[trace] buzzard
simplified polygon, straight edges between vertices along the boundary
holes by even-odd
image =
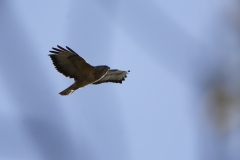
[[[57,44],[57,48],[52,47],[53,51],[48,51],[52,53],[53,54],[49,54],[50,57],[57,71],[61,73],[65,76],[70,78],[74,78],[75,82],[70,86],[66,89],[59,93],[59,94],[64,96],[72,93],[76,90],[90,84],[99,84],[107,82],[119,83],[121,84],[125,79],[126,78],[129,71],[125,71],[114,69],[110,69],[110,67],[103,65],[97,66],[93,66],[88,63],[80,56],[74,51],[70,48],[66,46],[66,49],[58,45]]]

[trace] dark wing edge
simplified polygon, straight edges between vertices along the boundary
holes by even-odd
[[[72,49],[66,46],[67,49],[64,48],[58,45],[56,46],[59,48],[55,48],[53,47],[51,48],[55,51],[48,51],[54,54],[49,54],[50,57],[53,63],[53,64],[58,72],[62,73],[63,75],[67,77],[76,79],[77,77],[77,71],[74,67],[69,61],[68,63],[68,57],[74,54],[78,55]],[[59,53],[64,53],[63,55]],[[65,55],[66,52],[66,57]],[[70,53],[71,55],[68,54]]]
[[[58,54],[62,52],[70,52],[77,53],[70,48],[71,47],[66,46],[66,49],[58,45],[56,46],[59,48],[56,48],[52,47],[53,51],[48,51],[55,54]],[[51,55],[51,54],[50,53],[50,55]]]
[[[95,84],[108,83],[108,82],[115,83],[120,83],[121,85],[122,81],[124,81],[126,77],[127,79],[127,75],[130,71],[131,70],[125,71],[123,71],[115,69],[113,70],[109,70],[105,76],[99,80],[91,84],[97,85]]]

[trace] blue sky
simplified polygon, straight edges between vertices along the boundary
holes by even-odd
[[[101,160],[160,160],[183,160],[218,159],[221,155],[221,149],[216,149],[219,140],[211,140],[215,132],[209,129],[209,119],[205,109],[206,105],[203,98],[209,84],[217,77],[222,65],[223,56],[218,54],[222,49],[213,35],[220,32],[222,28],[218,26],[224,4],[222,0],[217,2],[205,0],[194,2],[188,0],[178,1],[174,0],[162,1],[153,0],[143,1],[126,0],[100,1],[93,0],[85,1],[66,0],[40,1],[10,1],[2,0],[0,4],[0,17],[2,24],[0,28],[1,50],[0,71],[2,75],[0,79],[0,87],[2,91],[0,95],[0,125],[1,129],[0,138],[0,159],[11,160],[35,160],[72,159]],[[56,71],[48,55],[48,51],[57,45],[69,46],[92,65],[107,65],[115,69],[132,70],[123,84],[104,84],[95,86],[91,85],[78,90],[71,95],[63,98],[58,93],[73,83],[73,80],[64,77]]]

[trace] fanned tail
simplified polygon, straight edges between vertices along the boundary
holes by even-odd
[[[74,88],[73,90],[73,85],[72,85],[58,94],[61,94],[59,95],[66,96],[72,94],[75,90]]]

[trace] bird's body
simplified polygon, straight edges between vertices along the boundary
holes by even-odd
[[[50,57],[56,69],[65,76],[70,78],[74,78],[75,82],[69,87],[58,94],[64,95],[68,95],[72,93],[79,88],[81,88],[89,84],[98,84],[107,82],[120,83],[125,80],[129,71],[114,70],[110,70],[110,67],[106,66],[107,65],[99,66],[95,66],[95,67],[89,64],[81,57],[75,52],[73,50],[66,46],[66,49],[61,47],[62,46],[56,46],[59,48],[51,48],[55,51],[49,51],[54,54],[49,54]]]

